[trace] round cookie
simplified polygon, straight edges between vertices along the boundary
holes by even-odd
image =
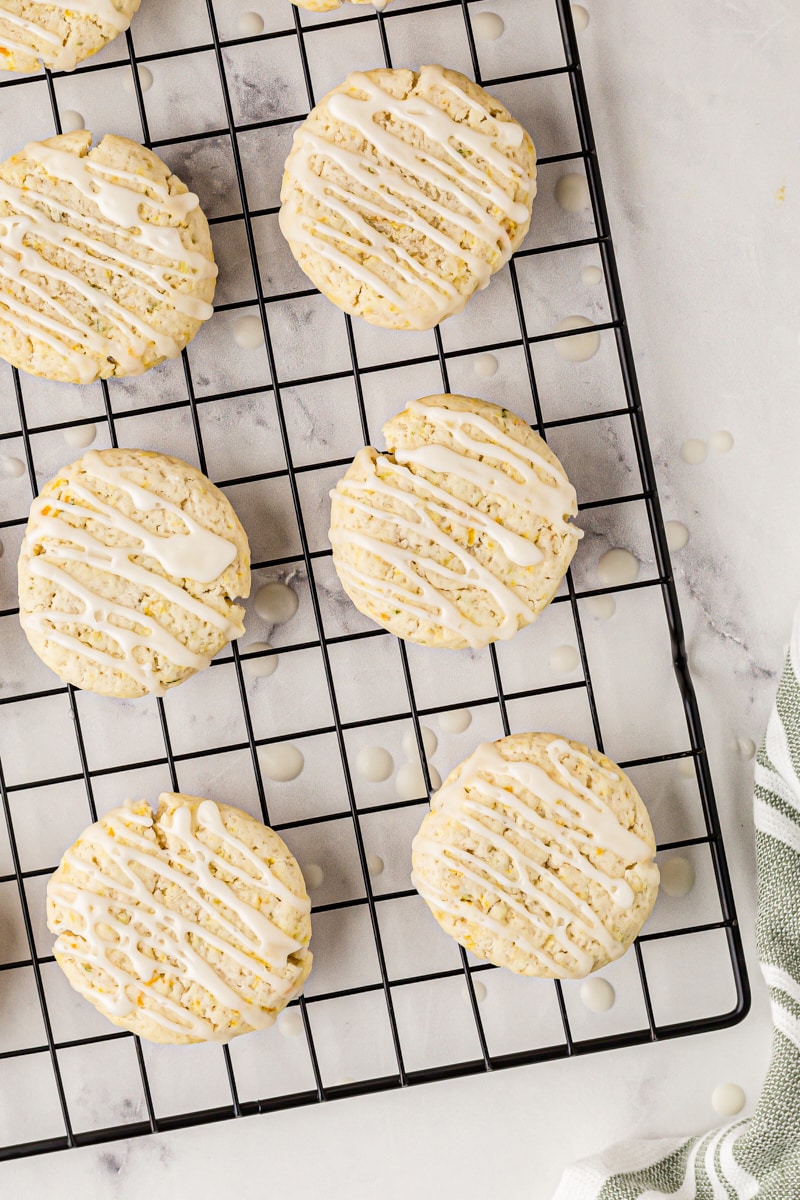
[[[109,42],[127,30],[142,0],[0,0],[0,69],[24,72],[36,72],[43,65],[52,70],[70,71],[80,62],[98,52]]]
[[[116,698],[160,694],[204,668],[227,643],[243,633],[243,610],[233,602],[250,591],[250,558],[247,537],[226,496],[197,470],[176,458],[136,449],[93,450],[60,471],[34,500],[20,554],[18,570],[20,621],[33,650],[64,682]]]
[[[387,68],[353,73],[314,108],[296,134],[285,168],[281,194],[280,226],[298,263],[319,290],[345,311],[384,328],[426,330],[463,309],[470,296],[506,263],[528,232],[535,189],[535,149],[529,136],[501,104],[463,74],[431,64],[418,71]]]
[[[0,164],[0,356],[20,370],[52,380],[87,384],[99,378],[140,374],[167,358],[176,357],[211,315],[216,273],[208,224],[197,199],[155,154],[133,141],[109,134],[91,150],[92,135],[85,130],[27,144],[23,151]]]
[[[439,395],[415,401],[382,428],[388,451],[362,448],[333,492],[330,536],[334,564],[343,587],[358,610],[399,637],[429,646],[481,648],[496,640],[509,638],[535,618],[554,596],[582,535],[567,519],[577,513],[577,497],[560,464],[541,438],[519,416],[488,402],[456,395]]]
[[[515,735],[482,745],[453,772],[434,796],[412,846],[412,882],[444,930],[475,955],[519,974],[553,978],[581,978],[621,956],[635,939],[655,903],[660,875],[654,863],[655,841],[646,808],[627,775],[603,754],[554,734],[532,733]]]
[[[72,986],[114,1024],[157,1043],[226,1042],[239,1035],[271,1025],[280,1011],[300,993],[312,965],[310,903],[299,866],[279,836],[241,810],[195,797],[165,792],[155,813],[146,802],[127,802],[87,828],[64,857],[47,885],[47,925],[57,938],[53,953]]]

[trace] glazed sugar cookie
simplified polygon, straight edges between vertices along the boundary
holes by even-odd
[[[424,819],[412,845],[412,882],[444,930],[475,955],[522,975],[579,979],[621,956],[637,936],[655,901],[660,873],[654,863],[655,843],[649,816],[629,777],[603,754],[551,733],[518,734],[480,747],[450,775],[432,798],[432,810]]]
[[[0,69],[27,72],[37,71],[42,64],[52,70],[71,70],[81,61],[98,52],[110,41],[127,29],[142,0],[0,0]]]
[[[114,1024],[158,1043],[226,1042],[241,1034],[270,1026],[279,1012],[300,993],[312,964],[310,904],[299,866],[279,836],[239,809],[190,796],[162,793],[156,814],[145,801],[125,803],[88,828],[65,855],[47,886],[47,924],[57,938],[53,953],[72,986]]]
[[[247,537],[227,498],[201,473],[175,457],[136,450],[116,449],[89,452],[60,472],[33,502],[18,562],[20,621],[33,650],[64,682],[103,694],[126,698],[161,693],[206,667],[220,649],[243,633],[243,611],[233,599],[250,594],[250,561]]]
[[[440,66],[425,66],[421,71],[381,69],[351,75],[319,103],[296,133],[282,183],[280,226],[299,265],[321,292],[347,312],[386,328],[425,330],[464,308],[468,298],[505,264],[528,232],[535,189],[535,150],[529,136],[500,103],[464,75]]]
[[[532,621],[554,596],[582,535],[567,519],[577,513],[576,495],[560,464],[541,438],[518,416],[491,403],[449,394],[416,400],[383,427],[388,451],[381,453],[370,446],[360,451],[332,494],[331,539],[334,565],[345,590],[359,610],[399,637],[431,646],[479,648],[508,637]]]
[[[91,133],[82,131],[28,144],[24,150],[0,165],[0,356],[21,370],[53,380],[86,384],[98,378],[139,374],[167,358],[176,357],[211,315],[216,275],[209,230],[197,197],[150,151],[129,139],[108,135],[91,150]]]

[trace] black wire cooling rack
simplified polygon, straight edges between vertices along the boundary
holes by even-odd
[[[570,4],[554,0],[563,62],[506,75],[481,69],[483,50],[471,24],[482,0],[443,0],[410,6],[401,0],[383,13],[354,8],[334,17],[313,17],[286,4],[284,25],[255,37],[221,38],[220,0],[196,0],[211,35],[203,43],[136,54],[137,25],[99,59],[85,65],[72,77],[47,73],[41,78],[12,78],[0,82],[0,115],[9,90],[47,87],[53,123],[59,133],[64,103],[58,92],[67,77],[80,89],[94,76],[126,67],[132,81],[143,141],[172,160],[222,138],[239,194],[212,217],[215,244],[234,220],[244,239],[245,296],[218,304],[219,313],[249,310],[259,315],[265,341],[265,371],[250,387],[199,387],[191,350],[182,357],[182,376],[169,376],[168,389],[124,410],[124,418],[146,417],[167,424],[170,413],[188,414],[198,466],[207,472],[210,429],[204,417],[213,407],[234,399],[271,396],[285,465],[218,483],[240,496],[244,488],[277,479],[286,488],[296,527],[296,553],[266,556],[255,565],[261,580],[295,573],[306,581],[311,635],[305,640],[278,647],[287,662],[293,652],[318,652],[332,720],[293,731],[294,738],[327,737],[331,762],[341,759],[341,803],[276,820],[275,789],[261,778],[259,748],[287,739],[267,729],[262,737],[252,710],[246,663],[255,656],[235,646],[206,676],[223,680],[218,668],[232,672],[245,734],[231,744],[175,750],[171,701],[154,700],[164,751],[138,762],[135,744],[124,761],[97,767],[86,741],[95,739],[82,697],[70,688],[13,686],[0,695],[0,747],[20,716],[29,729],[68,707],[80,769],[46,778],[10,778],[0,756],[0,783],[10,869],[0,874],[0,889],[12,889],[15,915],[0,926],[0,943],[27,948],[0,962],[0,1024],[14,1029],[14,1004],[31,1022],[0,1049],[0,1118],[7,1118],[10,1135],[0,1128],[0,1159],[39,1153],[731,1026],[745,1016],[750,998],[702,730],[684,647],[684,637],[634,365]],[[638,1005],[626,1022],[586,1024],[566,984],[522,980],[512,1000],[502,988],[484,1008],[486,985],[505,976],[463,952],[441,969],[398,972],[389,954],[388,915],[415,895],[408,886],[382,889],[371,872],[370,848],[375,823],[409,812],[421,817],[426,799],[363,804],[350,764],[352,731],[412,722],[427,788],[431,783],[420,722],[468,703],[422,698],[414,651],[397,642],[406,701],[387,718],[353,720],[340,710],[341,677],[331,659],[362,653],[369,639],[389,639],[382,631],[362,627],[332,634],[321,580],[331,551],[317,545],[309,530],[307,483],[315,471],[342,469],[350,458],[301,455],[291,417],[294,389],[350,380],[358,413],[359,436],[369,442],[369,383],[386,370],[438,369],[440,389],[451,390],[451,380],[478,353],[522,355],[532,422],[544,438],[577,433],[587,447],[609,421],[622,422],[629,430],[637,479],[624,495],[603,495],[580,505],[589,528],[599,512],[618,514],[636,506],[645,514],[652,560],[650,573],[622,587],[597,587],[597,578],[576,575],[575,566],[541,626],[559,612],[574,625],[580,679],[555,684],[531,676],[524,687],[504,683],[507,666],[495,646],[486,652],[492,687],[469,699],[473,713],[492,707],[505,734],[520,728],[516,705],[531,700],[549,706],[565,696],[585,698],[595,743],[604,746],[603,727],[608,722],[608,689],[599,687],[586,632],[588,599],[613,593],[622,610],[627,598],[645,595],[663,602],[663,613],[653,619],[652,655],[670,659],[661,624],[669,637],[685,725],[684,745],[667,753],[639,754],[622,764],[633,773],[682,768],[694,777],[699,824],[660,841],[661,852],[703,853],[716,907],[707,921],[700,903],[650,925],[626,958]],[[567,152],[542,156],[539,170],[585,170],[595,227],[584,237],[521,249],[509,265],[506,284],[517,328],[509,323],[502,336],[452,346],[440,328],[423,354],[366,361],[350,318],[337,318],[350,361],[344,369],[282,379],[280,307],[317,294],[310,288],[265,287],[259,221],[274,217],[275,205],[251,204],[253,178],[251,135],[293,129],[319,96],[309,43],[323,37],[356,48],[363,34],[376,31],[386,66],[393,64],[393,45],[408,46],[403,23],[462,21],[474,78],[500,95],[567,81],[579,143]],[[80,790],[84,821],[96,819],[99,787],[118,783],[138,792],[136,778],[160,770],[162,786],[178,790],[187,761],[219,779],[222,764],[235,752],[248,761],[255,808],[293,843],[303,832],[316,831],[323,843],[333,829],[347,827],[352,836],[356,893],[314,906],[318,940],[325,922],[360,917],[361,941],[375,942],[372,977],[309,993],[295,1007],[304,1071],[282,1074],[286,1040],[274,1029],[229,1047],[151,1048],[101,1022],[89,1034],[65,1035],[54,999],[57,970],[42,932],[43,883],[57,862],[47,852],[33,865],[20,815],[41,812],[41,831],[49,822],[48,804],[62,786]],[[593,325],[609,339],[618,366],[618,396],[575,414],[552,416],[537,354],[569,331],[531,333],[522,271],[578,250],[598,256],[606,280],[608,318]],[[146,100],[139,69],[201,54],[212,57],[220,88],[225,122],[200,133],[153,137],[153,104]],[[236,51],[298,54],[306,96],[300,111],[274,111],[257,121],[237,103],[231,84]],[[701,975],[693,982],[698,1006],[687,1012],[662,1007],[654,990],[679,969],[669,956],[660,966],[648,957],[655,947],[682,952],[695,938],[722,937],[723,955],[714,970],[730,976],[729,1002],[705,1001]],[[34,496],[44,480],[36,458],[41,438],[91,418],[42,422],[40,404],[32,418],[29,380],[9,371],[6,377],[17,416],[0,432],[0,453],[19,445]],[[366,1062],[355,1077],[338,1078],[319,1048],[325,1038],[371,1042],[363,1005],[379,1006],[387,1033],[388,1058],[377,1071]],[[442,1061],[429,1038],[422,1056],[409,1050],[415,1031],[436,1023],[433,1010],[444,1008],[446,1020],[456,984],[474,1052],[455,1049]],[[114,385],[97,384],[98,420],[116,446],[122,418]],[[0,532],[8,548],[21,534],[26,512],[9,513],[0,491]],[[554,15],[550,0],[497,0],[535,21]],[[8,648],[17,627],[16,608],[0,610],[0,635]],[[164,1075],[188,1073],[188,1088],[165,1099]],[[538,1012],[551,1003],[558,1025],[534,1034]],[[223,1093],[206,1093],[201,1082],[207,1073],[222,1081]],[[86,1095],[98,1087],[98,1113],[86,1116]],[[133,1078],[107,1053],[127,1054]],[[30,1096],[31,1115],[10,1119]],[[222,783],[209,793],[236,802]],[[202,194],[202,182],[189,174],[187,182]],[[343,51],[341,78],[351,68]],[[517,1023],[516,1041],[505,1035]]]

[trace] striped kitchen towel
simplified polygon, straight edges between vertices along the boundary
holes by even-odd
[[[757,938],[761,969],[770,993],[774,1027],[772,1057],[764,1087],[754,1114],[697,1137],[625,1143],[566,1170],[554,1200],[659,1200],[663,1196],[687,1200],[800,1200],[800,618],[798,614],[775,705],[756,764],[754,799],[758,885]]]

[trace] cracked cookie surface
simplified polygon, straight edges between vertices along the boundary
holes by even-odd
[[[54,956],[73,987],[114,1024],[156,1043],[226,1042],[243,1033],[268,1027],[286,1004],[299,995],[312,965],[310,903],[299,865],[279,836],[241,809],[185,794],[163,793],[155,813],[145,801],[131,802],[109,812],[86,830],[65,855],[47,886],[47,926],[56,937]]]
[[[24,372],[56,381],[88,384],[97,379],[140,374],[168,358],[176,358],[211,314],[217,274],[208,225],[198,200],[154,153],[126,138],[108,134],[93,148],[91,134],[84,130],[25,145],[24,149],[0,165],[0,357]]]
[[[531,138],[501,103],[464,75],[434,64],[417,71],[389,68],[353,73],[314,108],[297,132],[285,168],[281,194],[280,226],[298,263],[319,290],[343,310],[384,328],[426,330],[463,309],[470,297],[505,264],[527,234],[536,187],[535,151]]]
[[[174,457],[139,450],[111,449],[91,452],[61,470],[33,501],[18,564],[20,622],[34,652],[67,684],[119,698],[159,695],[209,665],[211,658],[243,631],[243,610],[234,600],[250,594],[250,557],[247,536],[226,496],[196,469]]]
[[[39,70],[42,64],[51,70],[72,70],[78,63],[100,51],[109,42],[127,30],[142,0],[0,0],[0,70],[31,72]]]

